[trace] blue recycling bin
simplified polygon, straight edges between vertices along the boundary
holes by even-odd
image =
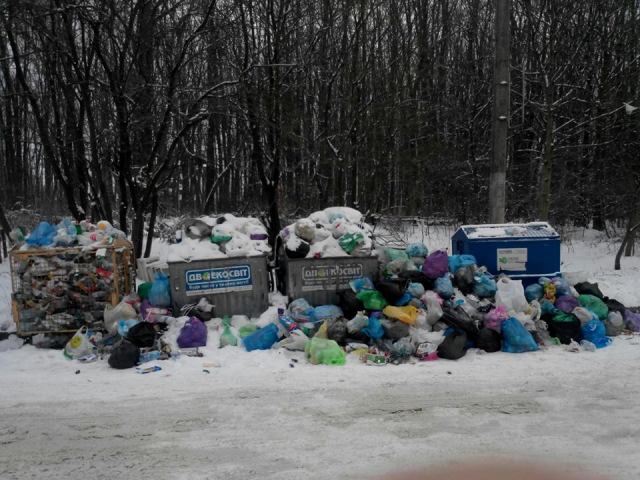
[[[514,279],[521,279],[525,286],[537,282],[540,277],[552,277],[560,275],[560,235],[547,222],[534,222],[536,223],[518,224],[471,225],[460,227],[452,237],[452,250],[454,254],[470,254],[475,256],[478,264],[486,266],[489,272],[495,275],[503,273]]]

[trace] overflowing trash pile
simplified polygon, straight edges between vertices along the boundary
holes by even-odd
[[[372,227],[363,221],[363,215],[355,209],[344,207],[331,207],[324,210],[313,213],[307,217],[298,220],[281,231],[279,236],[284,246],[285,255],[289,258],[318,258],[351,256],[362,257],[373,255]]]
[[[88,222],[75,223],[65,218],[56,226],[42,221],[26,238],[17,236],[18,230],[14,231],[18,240],[23,242],[11,253],[11,262],[14,315],[20,331],[26,333],[72,331],[84,325],[93,328],[101,328],[104,308],[134,287],[133,270],[129,267],[133,256],[131,243],[124,239],[124,234],[104,220],[95,225]]]
[[[176,242],[170,246],[167,261],[172,262],[239,257],[257,256],[267,254],[271,252],[266,228],[258,219],[250,217],[237,217],[231,214],[225,214],[217,217],[205,216],[186,220],[176,234]]]
[[[96,248],[110,244],[116,239],[126,239],[124,232],[112,226],[110,222],[104,220],[93,224],[86,220],[75,222],[69,218],[64,218],[56,225],[41,221],[26,238],[23,231],[18,227],[11,232],[11,237],[21,250],[27,250],[45,248],[65,248],[78,246]]]
[[[158,364],[148,367],[141,365],[151,360],[162,360],[182,355],[201,356],[199,349],[214,341],[219,348],[242,348],[246,351],[280,349],[303,352],[310,364],[345,365],[348,355],[354,355],[368,365],[382,365],[443,359],[454,360],[462,358],[471,347],[490,352],[522,353],[562,344],[570,351],[591,351],[608,346],[612,336],[619,335],[625,328],[640,332],[640,315],[627,309],[620,302],[604,296],[596,284],[584,282],[571,286],[561,278],[544,278],[524,288],[522,282],[505,276],[493,277],[469,255],[448,255],[443,249],[429,253],[423,244],[410,244],[405,250],[385,249],[379,279],[364,277],[353,280],[348,291],[341,292],[338,305],[312,305],[303,298],[294,299],[287,306],[271,307],[258,319],[250,320],[245,317],[216,319],[212,305],[203,298],[196,304],[185,305],[180,312],[172,312],[168,279],[160,274],[154,282],[140,285],[137,295],[126,296],[119,305],[104,312],[106,335],[102,337],[82,328],[67,345],[64,355],[84,361],[96,360],[100,354],[109,354],[108,361],[113,368],[137,368],[141,374],[162,369]]]

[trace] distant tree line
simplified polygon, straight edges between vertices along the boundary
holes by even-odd
[[[157,212],[261,212],[274,233],[282,214],[340,204],[385,214],[438,216],[465,222],[486,220],[491,140],[492,79],[494,50],[492,1],[465,0],[7,0],[0,6],[0,202],[7,210],[23,204],[41,208],[59,205],[76,218],[108,218],[131,234],[138,254],[144,254],[144,229],[152,229]],[[636,0],[513,0],[511,18],[511,108],[507,178],[507,219],[547,219],[602,229],[610,219],[635,225],[640,219],[640,112],[632,109],[640,104],[640,6]]]

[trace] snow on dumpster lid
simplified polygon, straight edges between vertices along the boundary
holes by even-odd
[[[471,225],[461,226],[460,228],[470,239],[487,238],[529,238],[552,237],[559,237],[559,234],[547,222],[533,222],[524,224],[505,224],[483,225]]]

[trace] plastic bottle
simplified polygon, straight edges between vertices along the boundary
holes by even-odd
[[[182,241],[183,235],[182,230],[176,230],[175,235],[175,243],[181,243]]]
[[[278,308],[278,322],[282,327],[284,331],[284,335],[288,336],[291,331],[298,328],[298,326],[294,319],[287,315],[284,308]]]
[[[268,325],[254,332],[243,339],[243,343],[247,351],[260,350],[266,350],[271,348],[277,341],[279,337],[279,331],[277,326],[273,323],[269,323]]]
[[[154,351],[146,352],[144,353],[140,353],[139,362],[140,364],[152,361],[158,360],[161,356],[161,352],[156,350]]]

